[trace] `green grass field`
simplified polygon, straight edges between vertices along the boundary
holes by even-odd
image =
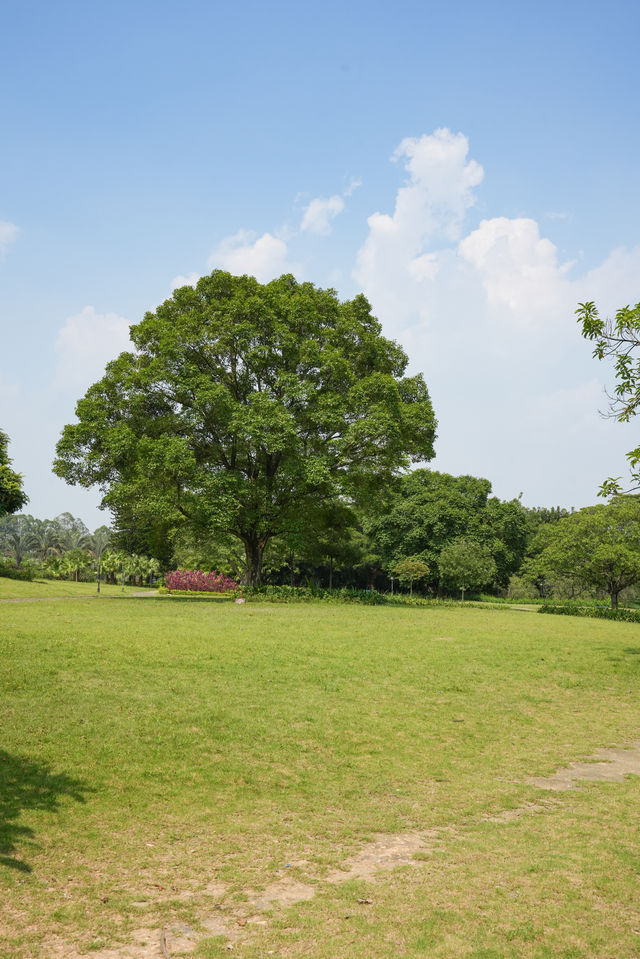
[[[27,582],[0,577],[0,600],[13,599],[47,599],[65,597],[83,598],[97,596],[97,583],[76,583],[71,581],[53,580],[35,580]],[[109,585],[102,582],[101,587],[101,593],[105,596],[123,596],[122,585]],[[140,587],[125,585],[124,595],[128,595],[143,592]]]
[[[523,957],[636,957],[640,955],[638,777],[619,783],[586,783],[569,792],[549,793],[526,783],[605,747],[640,740],[640,635],[639,626],[507,610],[209,604],[114,597],[94,601],[0,604],[0,957],[160,956],[160,934],[166,928],[172,958],[192,947],[200,958],[234,955],[346,959],[433,956],[441,959]],[[335,876],[382,835],[422,835],[433,829],[433,840],[398,868],[338,883]],[[313,899],[260,911],[253,905],[257,892],[280,880],[314,887]]]

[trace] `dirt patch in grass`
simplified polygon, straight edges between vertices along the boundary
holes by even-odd
[[[278,878],[261,891],[250,890],[242,903],[236,904],[227,900],[228,885],[213,879],[203,890],[204,896],[217,900],[214,905],[200,909],[204,914],[197,930],[185,924],[174,924],[164,929],[138,929],[132,935],[130,945],[91,951],[97,959],[164,959],[193,952],[203,935],[224,937],[231,949],[249,937],[253,928],[266,925],[272,912],[286,909],[298,903],[311,900],[322,886],[357,880],[375,881],[380,875],[402,866],[415,866],[423,858],[442,849],[444,843],[461,837],[455,829],[447,827],[425,831],[379,835],[354,855],[345,860],[342,866],[321,877],[309,876],[308,881],[291,876]],[[573,763],[548,777],[531,777],[526,782],[539,788],[555,791],[565,791],[576,787],[579,781],[622,782],[626,774],[640,775],[640,742],[626,748],[601,749],[586,761]],[[529,802],[493,816],[484,816],[482,821],[508,824],[525,816],[548,812],[555,804],[554,799],[546,802]],[[60,942],[50,944],[51,959],[81,959],[80,954]],[[294,864],[304,870],[306,860]],[[186,893],[185,898],[195,897],[196,893]]]
[[[626,775],[640,775],[640,743],[636,743],[627,748],[613,748],[600,750],[586,761],[574,763],[557,771],[549,777],[532,777],[527,779],[528,783],[539,788],[557,791],[565,791],[576,787],[578,781],[622,782]]]

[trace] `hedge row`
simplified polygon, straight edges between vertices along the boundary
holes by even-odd
[[[545,604],[539,608],[539,612],[549,614],[578,616],[594,618],[600,618],[625,622],[640,623],[640,611],[623,608],[615,610],[608,607],[588,606],[571,606],[555,604]]]
[[[35,569],[27,567],[22,568],[7,566],[0,564],[0,577],[8,578],[16,580],[27,581],[32,581],[35,576]]]
[[[158,590],[158,595],[163,598],[176,598],[209,601],[228,601],[233,600],[240,595],[240,591],[228,592],[212,592],[212,591],[169,589],[161,586]]]

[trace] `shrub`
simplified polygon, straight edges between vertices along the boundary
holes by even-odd
[[[207,591],[169,590],[165,588],[161,588],[157,590],[159,597],[170,599],[183,599],[201,601],[211,601],[215,602],[222,601],[231,601],[238,595],[238,591],[221,593],[219,592]]]
[[[19,568],[15,566],[8,566],[0,563],[0,577],[10,578],[11,579],[25,581],[32,581],[35,575],[35,571],[33,567],[23,567]]]
[[[198,570],[178,570],[169,572],[165,576],[165,584],[169,591],[194,592],[226,593],[234,591],[239,588],[238,584],[228,577],[215,571],[205,572]]]
[[[605,606],[585,606],[569,605],[545,604],[539,608],[539,612],[550,614],[579,616],[595,618],[601,618],[626,622],[640,623],[640,611],[623,608],[614,610]]]

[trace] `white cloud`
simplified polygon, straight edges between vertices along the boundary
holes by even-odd
[[[179,275],[173,278],[171,282],[171,289],[172,293],[174,290],[183,286],[190,286],[195,287],[202,275],[196,272],[192,272],[186,275]]]
[[[0,221],[0,256],[4,255],[4,254],[19,232],[19,228],[14,224],[8,221]]]
[[[368,297],[387,334],[399,339],[411,359],[411,369],[424,372],[440,423],[435,469],[489,476],[498,496],[513,496],[523,489],[528,505],[551,503],[580,506],[594,501],[601,480],[624,461],[624,451],[637,443],[634,431],[599,417],[598,410],[607,406],[602,387],[613,380],[609,369],[591,359],[592,346],[581,339],[574,312],[579,301],[594,299],[608,316],[619,306],[639,300],[640,248],[614,250],[601,265],[580,275],[575,262],[562,262],[557,247],[532,218],[489,217],[465,233],[465,215],[474,203],[474,189],[482,182],[483,170],[469,155],[469,144],[463,135],[440,130],[429,136],[403,140],[393,157],[403,162],[407,177],[397,190],[392,214],[378,212],[368,217],[369,232],[357,256],[353,276]]]
[[[247,274],[253,276],[261,283],[267,282],[285,273],[297,273],[299,268],[287,262],[288,248],[283,240],[267,232],[259,236],[250,231],[241,230],[231,236],[224,238],[209,257],[208,264],[211,269],[219,268],[237,275]]]
[[[310,232],[314,234],[326,236],[331,233],[331,221],[342,212],[345,206],[344,199],[337,194],[328,198],[314,198],[305,209],[300,228],[302,232]]]
[[[565,276],[571,264],[559,265],[556,246],[549,240],[540,236],[538,224],[532,219],[499,217],[489,220],[483,220],[478,227],[461,241],[458,248],[461,257],[476,269],[486,293],[489,309],[508,310],[510,322],[523,326],[529,324],[553,319],[554,311],[568,308],[571,300],[571,285]]]
[[[622,247],[614,249],[600,265],[588,272],[580,284],[582,290],[579,300],[594,300],[598,305],[601,315],[613,315],[616,310],[626,305],[632,305],[640,301],[640,244],[630,249]]]
[[[362,179],[352,177],[350,180],[348,185],[344,191],[342,196],[349,197],[362,185]]]
[[[102,376],[106,363],[118,356],[121,352],[132,348],[129,336],[129,321],[114,313],[98,314],[93,306],[86,306],[81,312],[68,318],[58,334],[55,346],[57,357],[57,364],[54,379],[54,386],[59,389],[78,391],[86,388]]]
[[[354,276],[372,301],[379,316],[391,324],[397,333],[434,314],[433,280],[450,270],[443,268],[448,255],[445,247],[459,238],[465,213],[475,202],[473,190],[483,179],[483,169],[474,159],[468,160],[469,145],[466,137],[441,128],[433,134],[403,140],[394,153],[393,160],[403,160],[408,177],[397,193],[393,215],[377,212],[368,218],[369,233],[357,256]]]

